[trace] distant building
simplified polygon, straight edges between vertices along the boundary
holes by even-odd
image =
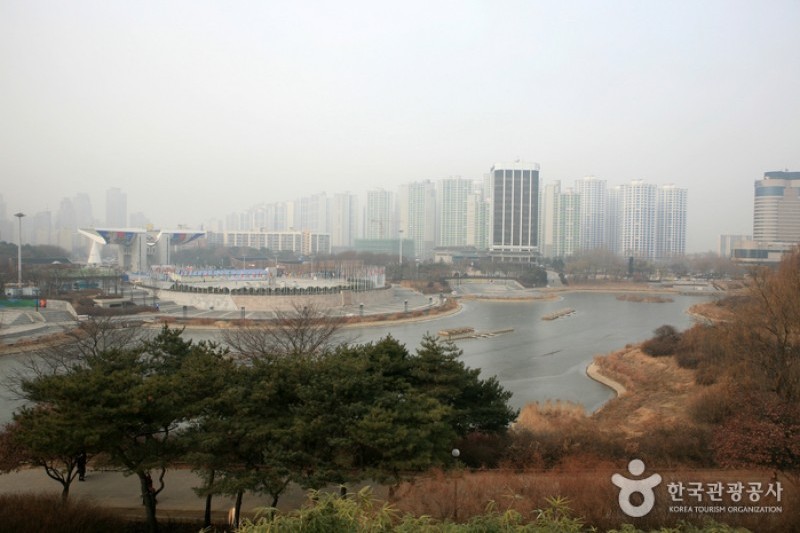
[[[467,244],[468,224],[468,202],[472,194],[473,181],[459,177],[442,178],[436,182],[436,195],[438,223],[438,236],[436,240],[436,247],[462,247]]]
[[[579,213],[580,239],[579,250],[590,250],[607,247],[608,233],[607,229],[608,223],[608,208],[607,185],[606,180],[591,176],[575,180],[575,191],[579,196]]]
[[[495,257],[502,260],[530,260],[538,253],[539,164],[516,161],[508,164],[495,163],[490,172],[490,190],[491,198],[490,221],[490,249]]]
[[[687,226],[687,204],[688,190],[669,184],[658,188],[657,195],[656,220],[656,257],[662,260],[685,255]]]
[[[352,248],[358,235],[358,226],[359,216],[358,199],[357,195],[347,192],[343,193],[335,194],[331,200],[328,213],[329,217],[329,226],[331,237],[331,243],[334,250]]]
[[[415,244],[415,257],[422,260],[432,259],[438,230],[438,221],[436,215],[436,189],[434,184],[430,179],[401,185],[398,194],[398,211],[399,231],[402,231],[402,238],[412,239]]]
[[[247,231],[227,231],[222,233],[208,233],[207,238],[208,244],[213,246],[238,247],[248,247],[258,249],[268,249],[273,252],[282,251],[289,251],[304,255],[327,255],[331,253],[331,241],[330,234],[323,234],[297,231],[277,232]]]
[[[755,182],[754,199],[753,241],[739,242],[733,248],[731,255],[734,260],[746,264],[778,264],[784,255],[800,243],[800,172],[786,170],[766,172],[761,180]]]
[[[607,193],[607,224],[606,228],[607,234],[607,248],[616,255],[621,255],[621,208],[622,186],[619,185],[608,188]]]
[[[354,245],[356,252],[365,252],[375,254],[383,254],[398,258],[402,255],[405,261],[413,261],[415,254],[415,246],[413,240],[407,239],[356,239]]]
[[[325,192],[301,198],[296,204],[300,208],[295,212],[296,219],[293,227],[298,230],[316,233],[330,233],[328,223],[329,223],[328,212],[328,198]]]
[[[481,181],[474,181],[472,190],[468,196],[467,201],[467,209],[466,213],[467,219],[466,226],[466,244],[479,250],[484,250],[488,249],[488,232],[489,204],[486,199]]]
[[[540,209],[539,222],[539,234],[538,241],[541,254],[546,257],[556,257],[556,238],[558,222],[558,203],[561,192],[561,180],[556,180],[544,186],[541,190],[539,205]]]
[[[106,218],[105,222],[108,227],[123,228],[128,227],[127,196],[121,189],[115,187],[106,190]]]
[[[397,239],[397,230],[395,197],[392,192],[381,189],[373,190],[367,192],[367,201],[365,213],[364,228],[364,238],[368,240],[385,239]]]
[[[649,260],[655,259],[656,251],[656,209],[657,189],[656,185],[646,183],[641,180],[635,180],[621,187],[620,204],[620,253],[626,256]]]
[[[733,256],[733,250],[740,247],[745,243],[753,240],[752,235],[727,235],[719,235],[717,254],[721,257],[730,258]]]
[[[566,257],[574,254],[581,249],[582,210],[581,195],[571,188],[567,188],[567,190],[559,194],[556,200],[556,225],[554,233],[554,257]]]
[[[753,239],[759,242],[782,243],[800,243],[800,172],[775,171],[765,173],[762,180],[755,182]]]

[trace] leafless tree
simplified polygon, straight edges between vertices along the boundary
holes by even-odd
[[[149,332],[139,325],[131,325],[109,317],[91,317],[85,321],[77,321],[73,324],[64,327],[59,340],[45,341],[41,347],[32,352],[17,369],[11,371],[2,381],[4,387],[14,398],[21,399],[19,386],[22,380],[37,376],[60,373],[82,364],[88,357],[95,356],[106,350],[129,348],[140,343],[149,336]]]
[[[230,348],[233,354],[244,359],[255,358],[266,359],[287,356],[317,356],[343,342],[339,335],[344,322],[342,317],[333,316],[310,304],[295,303],[289,311],[276,311],[276,319],[268,321],[244,321],[239,327],[223,330],[222,339]]]

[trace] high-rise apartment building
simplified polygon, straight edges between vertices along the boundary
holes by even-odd
[[[436,240],[438,222],[436,214],[436,189],[434,183],[428,180],[401,185],[398,194],[398,209],[399,229],[402,233],[402,238],[414,240],[415,254],[416,258],[423,260],[432,259]]]
[[[580,201],[579,211],[580,215],[580,237],[579,250],[590,250],[607,247],[608,231],[608,201],[606,180],[597,178],[593,176],[589,176],[575,180],[575,192],[579,195]]]
[[[607,189],[607,246],[610,251],[615,254],[620,255],[621,237],[621,210],[622,186],[616,185]]]
[[[301,231],[309,231],[313,233],[328,233],[328,198],[324,192],[301,198],[298,203],[300,209],[296,213],[297,219],[295,223],[295,228]]]
[[[475,247],[476,249],[483,250],[488,249],[488,232],[489,204],[486,200],[483,187],[481,182],[475,181],[473,184],[473,191],[468,195],[467,202],[467,224],[466,245]]]
[[[800,243],[800,172],[781,171],[765,172],[763,179],[755,182],[754,216],[753,237],[755,241],[765,243]]]
[[[559,194],[556,201],[556,225],[554,233],[554,256],[559,257],[564,257],[572,255],[581,249],[581,224],[582,220],[581,203],[581,195],[571,188],[567,188],[567,190]]]
[[[473,181],[459,177],[442,178],[436,182],[436,197],[438,217],[438,235],[435,245],[443,247],[462,247],[467,245],[468,223],[468,202],[472,193]]]
[[[268,231],[289,231],[294,227],[295,207],[295,202],[291,201],[283,201],[265,205],[265,224]]]
[[[343,193],[335,194],[331,200],[329,212],[329,225],[331,237],[331,244],[334,249],[339,248],[352,248],[358,235],[358,222],[359,216],[358,203],[358,199],[357,195],[347,192]]]
[[[687,212],[687,204],[688,190],[670,184],[659,187],[657,193],[656,228],[656,258],[661,259],[667,259],[684,255],[686,250]]]
[[[655,259],[656,251],[656,212],[657,190],[656,185],[646,183],[641,180],[635,180],[630,183],[622,186],[620,190],[620,230],[619,252],[623,255],[650,260]]]
[[[538,241],[541,254],[546,257],[555,257],[556,243],[555,243],[558,221],[558,201],[561,191],[561,180],[556,180],[540,188],[542,192],[539,203],[539,234]]]
[[[112,228],[125,228],[128,226],[127,195],[120,189],[115,187],[106,190],[106,226]]]
[[[395,196],[392,192],[381,189],[373,190],[367,192],[367,203],[365,211],[364,228],[364,238],[368,240],[376,240],[393,239],[398,238],[396,216]]]
[[[490,213],[490,249],[494,252],[516,256],[532,256],[538,249],[539,165],[517,161],[509,164],[495,164],[490,171],[491,208]]]

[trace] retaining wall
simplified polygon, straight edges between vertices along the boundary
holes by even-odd
[[[206,310],[211,309],[225,311],[235,311],[243,307],[248,311],[270,311],[277,310],[284,311],[293,309],[296,304],[308,304],[323,308],[336,308],[363,303],[367,306],[386,303],[392,300],[394,292],[389,288],[361,292],[343,291],[333,294],[280,296],[213,294],[182,292],[163,290],[156,291],[159,299],[171,301],[178,305],[184,305]]]

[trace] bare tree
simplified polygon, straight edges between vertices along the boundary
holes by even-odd
[[[20,366],[3,378],[2,383],[14,399],[23,399],[19,386],[23,380],[36,376],[61,373],[82,364],[89,357],[99,355],[102,351],[128,348],[142,342],[151,335],[141,326],[131,326],[109,317],[92,317],[85,321],[78,321],[73,325],[64,327],[62,334],[63,340],[47,342],[26,358]]]
[[[223,330],[222,335],[223,340],[230,348],[233,354],[242,358],[257,358],[266,359],[285,356],[318,356],[341,342],[338,336],[343,325],[343,318],[328,314],[311,304],[294,303],[292,309],[287,311],[276,311],[276,319],[269,321],[245,321],[240,327]]]

